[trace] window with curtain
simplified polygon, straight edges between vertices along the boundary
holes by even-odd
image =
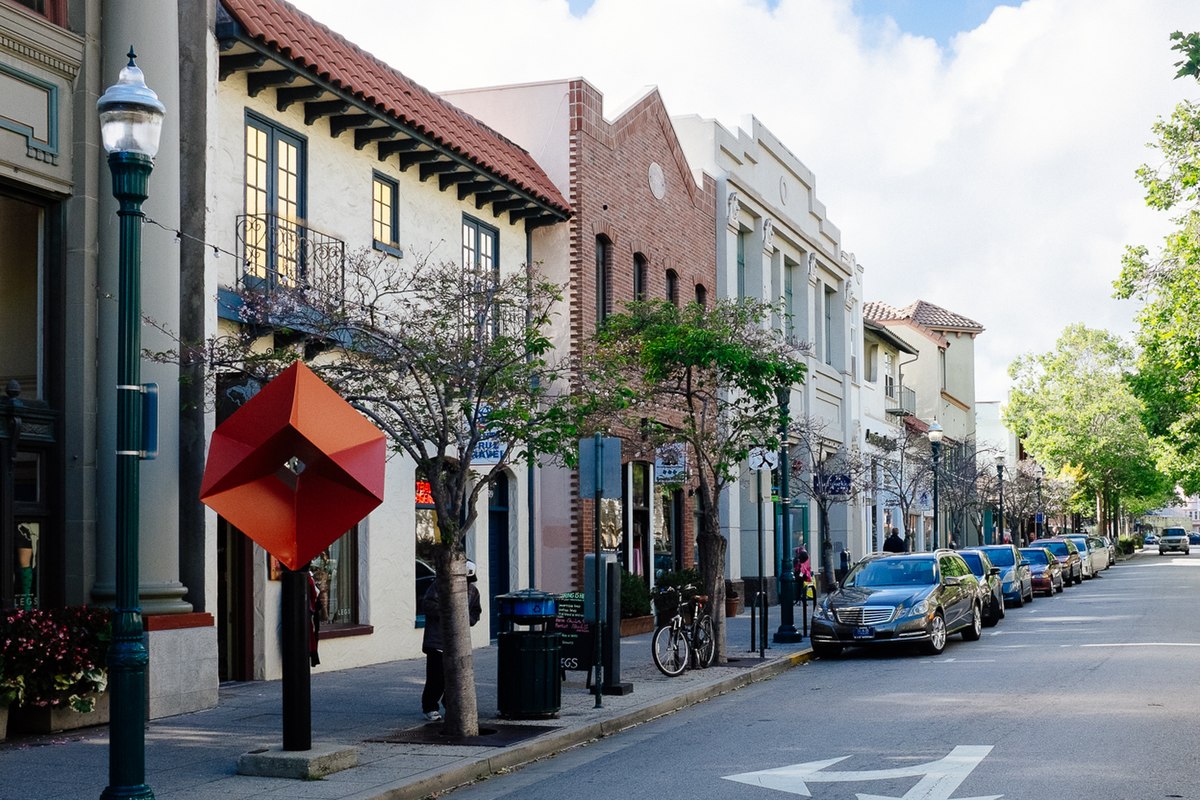
[[[305,195],[306,183],[305,144],[303,138],[260,117],[248,115],[246,120],[244,205],[246,214],[244,256],[246,273],[291,287],[299,286],[303,267],[301,260],[302,221],[305,215]]]
[[[400,257],[398,245],[398,214],[397,205],[398,183],[385,176],[375,173],[372,182],[372,222],[374,247]]]

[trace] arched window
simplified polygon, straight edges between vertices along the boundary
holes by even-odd
[[[647,262],[644,256],[640,253],[634,254],[633,269],[633,297],[634,301],[641,301],[645,299],[646,293],[647,269]]]
[[[596,317],[597,325],[602,324],[611,311],[611,277],[610,273],[611,261],[611,243],[605,236],[597,236],[595,249],[596,269]]]
[[[703,308],[707,309],[707,291],[705,286],[701,284],[697,284],[695,288],[695,295],[696,303]]]
[[[666,270],[666,299],[674,305],[678,306],[679,302],[678,293],[678,274],[672,269]]]

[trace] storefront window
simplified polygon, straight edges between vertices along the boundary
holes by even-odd
[[[342,536],[311,563],[311,570],[320,593],[318,599],[318,618],[323,626],[353,625],[358,623],[356,579],[357,549],[357,527]]]

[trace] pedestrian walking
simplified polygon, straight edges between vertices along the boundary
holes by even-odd
[[[884,540],[883,549],[884,552],[900,553],[906,552],[907,548],[904,539],[900,537],[899,532],[897,527],[892,527],[890,535]]]
[[[426,656],[426,678],[422,696],[422,710],[424,718],[430,721],[438,721],[444,718],[440,708],[445,690],[445,679],[443,661],[444,647],[437,584],[435,579],[426,591],[421,604],[425,619],[422,649]],[[482,611],[480,594],[475,584],[477,580],[475,562],[467,560],[466,564],[468,588],[469,623],[472,627],[479,621]]]

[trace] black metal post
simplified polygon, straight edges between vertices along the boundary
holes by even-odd
[[[285,570],[282,576],[282,707],[283,751],[306,751],[311,749],[311,672],[309,656],[309,638],[310,630],[307,569]]]
[[[594,527],[594,551],[595,555],[593,587],[596,594],[593,600],[595,632],[594,655],[594,663],[595,675],[594,680],[595,708],[602,708],[603,650],[602,644],[603,624],[600,599],[602,583],[600,526],[601,522],[601,502],[603,494],[603,439],[598,432],[594,436],[595,470],[594,513],[593,517]]]
[[[793,574],[792,551],[790,483],[791,478],[789,465],[790,387],[781,387],[777,392],[780,409],[780,488],[782,555],[780,571],[780,625],[773,638],[775,643],[795,643],[802,640],[802,635],[795,629],[794,620],[795,579]]]
[[[998,525],[998,531],[1000,539],[997,543],[1003,543],[1005,537],[1003,522],[1004,514],[1003,491],[1003,464],[997,464],[997,468],[999,491],[999,497],[998,514],[999,518]]]
[[[760,623],[762,627],[758,638],[759,642],[758,652],[761,658],[765,657],[765,652],[767,633],[764,593],[765,579],[764,526],[764,516],[762,482],[762,475],[763,469],[759,467],[756,471],[756,494],[758,545],[758,589],[754,601],[756,605],[762,603],[761,612],[756,619],[752,614],[751,627],[751,649],[754,650],[755,634],[755,626]]]
[[[1043,517],[1044,519],[1042,504],[1042,478],[1040,474],[1036,477],[1037,495],[1037,513],[1035,529],[1036,529],[1036,538],[1041,539],[1043,535]]]
[[[144,728],[146,716],[145,684],[148,655],[144,642],[139,593],[139,494],[141,442],[140,331],[140,288],[142,204],[147,198],[148,179],[154,165],[151,158],[140,153],[114,152],[108,156],[114,195],[119,204],[119,249],[117,399],[115,606],[112,643],[109,650],[110,732],[109,784],[101,795],[102,800],[155,797],[145,781],[145,747]]]
[[[940,531],[939,516],[939,460],[941,445],[940,441],[931,441],[933,476],[933,545],[932,549],[936,550],[940,546],[939,535]]]

